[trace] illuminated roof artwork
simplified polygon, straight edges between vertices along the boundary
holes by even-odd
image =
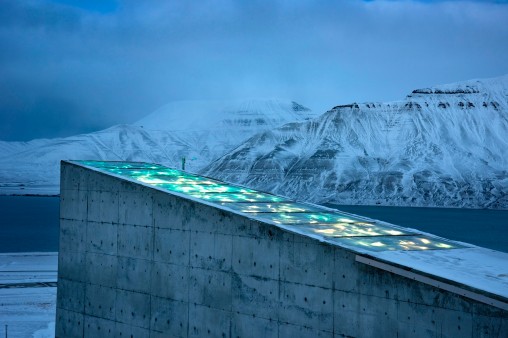
[[[422,250],[443,250],[465,247],[456,243],[439,238],[421,234],[411,230],[345,213],[320,206],[297,202],[278,196],[200,176],[154,164],[130,162],[82,161],[73,161],[80,164],[91,167],[135,181],[164,190],[181,194],[200,200],[215,204],[221,208],[227,208],[241,214],[265,222],[279,225],[286,229],[302,234],[321,238],[326,241],[339,245],[377,252],[381,251]]]

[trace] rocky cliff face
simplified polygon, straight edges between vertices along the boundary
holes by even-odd
[[[357,103],[335,107],[321,116],[310,121],[294,123],[258,134],[202,170],[203,174],[304,200],[350,204],[368,204],[486,208],[508,208],[508,75],[500,78],[470,81],[415,90],[402,101],[383,103]]]

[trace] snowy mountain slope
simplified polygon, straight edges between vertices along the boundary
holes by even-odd
[[[155,162],[180,168],[182,156],[187,158],[186,169],[196,170],[222,155],[257,132],[295,120],[303,120],[315,116],[310,110],[292,101],[270,100],[250,100],[234,102],[183,102],[173,103],[158,110],[133,125],[118,125],[102,131],[65,138],[35,140],[28,142],[0,142],[0,194],[57,194],[59,182],[59,162],[63,159],[86,159],[125,160]]]
[[[174,102],[162,107],[153,113],[133,124],[151,130],[170,131],[171,144],[170,161],[179,165],[182,157],[186,157],[186,167],[190,170],[198,170],[232,149],[253,135],[261,131],[273,129],[289,122],[306,120],[316,116],[311,110],[295,102],[275,99],[252,99],[240,101],[188,101]]]
[[[496,79],[476,80],[415,90],[402,101],[383,103],[367,103],[338,106],[314,120],[291,124],[256,135],[200,172],[204,174],[305,200],[346,204],[377,204],[392,205],[508,208],[508,75]]]
[[[152,130],[164,130],[194,132],[198,131],[220,129],[231,127],[237,130],[249,131],[263,129],[271,129],[291,121],[298,121],[317,116],[311,110],[293,101],[276,99],[251,99],[249,100],[215,101],[178,101],[167,104],[134,124]]]

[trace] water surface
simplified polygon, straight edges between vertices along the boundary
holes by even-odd
[[[508,252],[508,211],[437,208],[420,208],[398,207],[366,206],[335,205],[336,209],[381,220],[398,225],[417,229],[450,239],[469,243],[501,251]],[[59,225],[59,197],[4,196],[0,196],[0,252],[58,251]]]
[[[43,252],[58,251],[59,227],[59,197],[8,196],[0,196],[0,252],[22,252],[39,251]]]

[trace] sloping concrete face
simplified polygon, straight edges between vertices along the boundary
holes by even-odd
[[[61,171],[61,217],[56,337],[371,337],[508,337],[508,313],[504,310],[357,262],[353,251],[334,245],[318,241],[245,216],[63,161]]]

